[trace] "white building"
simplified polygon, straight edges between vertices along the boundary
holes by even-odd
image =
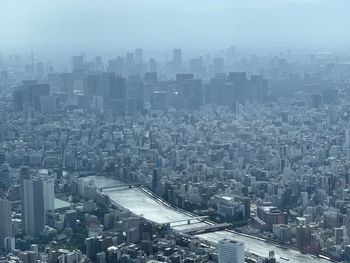
[[[232,240],[224,239],[220,241],[218,246],[219,248],[219,263],[244,263],[245,261],[244,244],[245,243],[236,241]]]

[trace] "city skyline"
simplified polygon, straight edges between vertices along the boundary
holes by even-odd
[[[349,0],[63,0],[0,1],[0,263],[284,263],[350,263],[350,69]]]

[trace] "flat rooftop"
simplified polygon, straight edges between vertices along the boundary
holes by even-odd
[[[60,210],[69,209],[70,207],[70,203],[67,202],[57,198],[55,198],[55,210]]]

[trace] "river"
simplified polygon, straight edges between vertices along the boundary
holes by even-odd
[[[193,215],[182,211],[176,210],[159,200],[157,200],[139,188],[110,188],[103,191],[115,202],[115,203],[144,218],[153,222],[162,224],[182,220],[187,220],[193,218]],[[251,237],[245,236],[229,231],[224,230],[203,234],[197,235],[199,238],[210,241],[217,242],[222,239],[226,238],[244,242],[246,250],[261,257],[268,257],[269,251],[274,251],[278,262],[301,263],[299,262],[308,263],[314,262],[321,263],[329,263],[330,261],[324,259],[316,258],[308,254],[303,254],[298,251],[291,249],[285,249],[272,243],[262,241]],[[114,186],[123,186],[125,184],[117,180],[110,178],[98,176],[89,176],[84,178],[84,180],[94,180],[95,184],[100,188]],[[181,222],[171,223],[171,227],[180,231],[189,227],[196,227],[206,224],[197,220],[192,220],[190,225],[187,225],[186,222]],[[282,259],[284,258],[289,259],[289,261]]]

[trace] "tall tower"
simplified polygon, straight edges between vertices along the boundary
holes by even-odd
[[[32,46],[31,48],[31,70],[33,74],[34,72],[34,56]]]
[[[11,208],[11,202],[7,200],[3,199],[0,199],[0,248],[3,248],[5,243],[4,242],[5,238],[12,238],[13,236],[12,227]]]
[[[220,241],[219,242],[219,263],[243,263],[245,262],[244,253],[244,244],[245,243],[232,240],[224,239]]]
[[[31,176],[27,167],[22,167],[20,171],[21,193],[21,200],[22,218],[23,230],[25,234],[32,236],[38,236],[44,229],[46,221],[46,215],[47,211],[54,209],[54,182],[53,178],[49,177],[46,178],[41,175]]]
[[[138,47],[135,51],[135,64],[138,65],[143,65],[143,49],[139,48]]]
[[[182,50],[180,49],[174,49],[173,52],[173,63],[175,67],[181,67],[182,65]]]
[[[82,55],[78,56],[73,56],[72,59],[72,65],[73,71],[80,70],[82,70],[84,67],[84,56]]]
[[[345,139],[344,146],[348,148],[350,147],[350,129],[345,129]]]
[[[129,51],[126,55],[126,65],[129,67],[134,66],[135,62],[135,60],[134,53],[130,52]]]

